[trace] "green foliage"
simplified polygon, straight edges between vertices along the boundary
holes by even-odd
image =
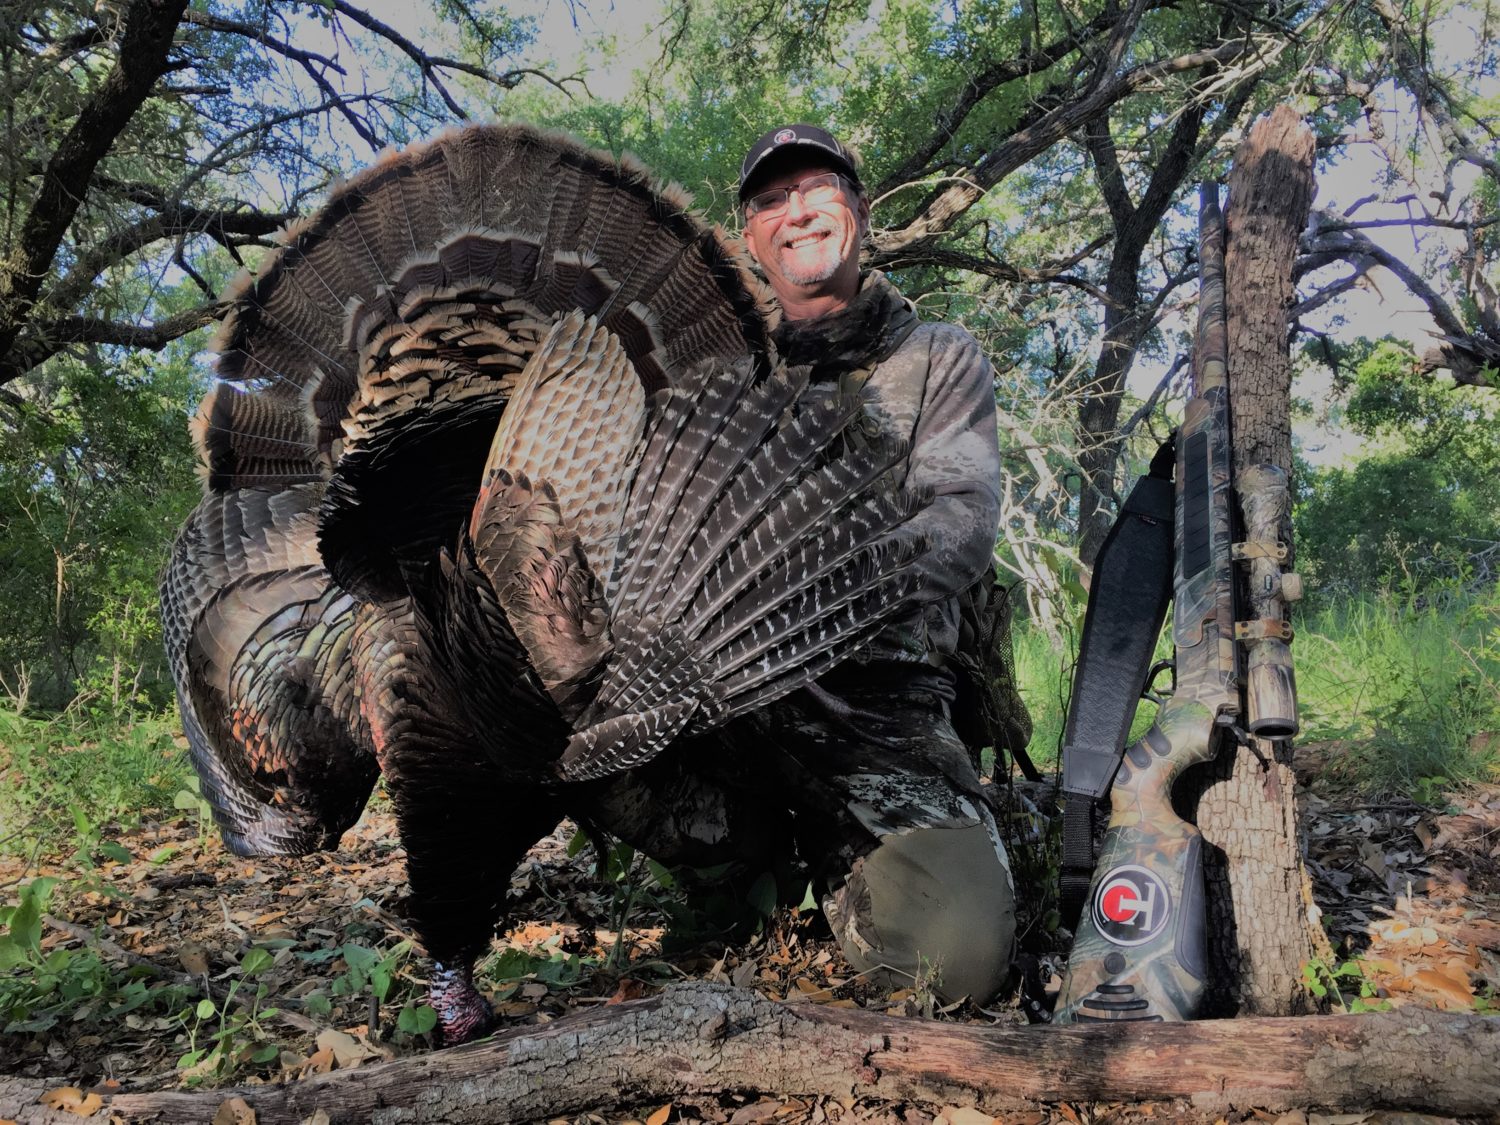
[[[1500,630],[1500,593],[1493,585],[1476,594],[1452,580],[1444,587],[1428,586],[1426,592],[1390,591],[1299,609],[1294,615],[1294,653],[1304,740],[1349,740],[1352,746],[1343,766],[1358,784],[1373,791],[1398,792],[1425,801],[1438,801],[1447,786],[1500,779]],[[1017,675],[1035,726],[1029,752],[1040,768],[1057,766],[1074,659],[1073,645],[1057,648],[1037,629],[1021,627],[1013,637]],[[1139,738],[1154,717],[1155,707],[1142,703],[1129,736]],[[1168,655],[1169,629],[1159,641],[1158,657]]]
[[[1500,596],[1493,587],[1478,596],[1451,589],[1443,596],[1390,592],[1332,605],[1297,618],[1294,650],[1305,739],[1354,739],[1348,767],[1359,782],[1375,790],[1436,799],[1445,784],[1495,780],[1500,773],[1500,703]]]
[[[1332,966],[1319,958],[1303,965],[1302,982],[1309,993],[1338,1012],[1348,1014],[1352,1013],[1389,1010],[1391,1004],[1380,997],[1378,985],[1366,977],[1362,966],[1358,960],[1347,960]]]
[[[1402,583],[1418,589],[1478,570],[1480,580],[1494,581],[1500,542],[1500,443],[1494,440],[1500,424],[1500,406],[1493,395],[1457,394],[1416,373],[1412,356],[1396,343],[1363,341],[1337,350],[1341,362],[1353,372],[1343,420],[1375,445],[1371,453],[1350,467],[1312,471],[1303,481],[1295,515],[1299,564],[1318,597],[1340,597]]]
[[[264,1067],[280,1058],[280,1048],[262,1022],[277,1014],[277,1007],[263,1005],[269,994],[268,986],[257,979],[275,964],[274,954],[264,948],[252,948],[244,955],[222,1001],[205,997],[180,1012],[178,1018],[188,1040],[188,1049],[177,1059],[177,1067],[187,1085],[226,1080],[239,1074]]]
[[[0,851],[22,852],[37,847],[62,848],[68,840],[82,858],[109,857],[108,850],[119,845],[99,843],[106,825],[133,825],[146,815],[173,807],[173,795],[184,786],[188,771],[183,754],[174,747],[173,724],[168,716],[114,722],[69,712],[47,720],[17,714],[10,706],[0,706],[0,825]]]
[[[161,710],[172,698],[162,651],[156,585],[169,543],[197,494],[185,418],[202,385],[186,342],[154,363],[138,353],[113,365],[61,359],[17,383],[21,405],[0,410],[0,585],[9,593],[0,605],[0,676],[15,698],[54,710],[83,694],[81,705],[104,717]]]
[[[60,882],[53,878],[36,878],[22,886],[16,906],[0,907],[0,1034],[11,1035],[43,1032],[64,1021],[98,1024],[124,1019],[138,1026],[143,1019],[173,1011],[181,1003],[185,991],[178,986],[154,982],[138,970],[118,970],[89,949],[42,949],[43,917]]]

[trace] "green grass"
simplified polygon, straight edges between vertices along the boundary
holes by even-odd
[[[50,851],[80,837],[96,837],[103,825],[133,826],[145,815],[172,809],[175,794],[184,788],[190,771],[183,752],[174,745],[175,714],[115,720],[81,717],[68,713],[48,718],[17,714],[13,708],[0,706],[0,851],[23,854],[39,846]]]
[[[1349,739],[1351,773],[1374,791],[1432,796],[1445,785],[1500,780],[1500,590],[1483,594],[1447,593],[1418,598],[1392,592],[1331,605],[1299,619],[1294,647],[1305,739]]]
[[[1500,590],[1477,595],[1452,590],[1419,598],[1390,591],[1342,601],[1296,615],[1293,647],[1302,722],[1301,741],[1348,740],[1348,774],[1371,792],[1401,793],[1434,800],[1443,787],[1500,779]],[[1055,648],[1043,634],[1021,626],[1013,637],[1017,675],[1035,727],[1028,752],[1045,769],[1057,760],[1074,657],[1071,647]],[[1152,706],[1142,706],[1131,731],[1134,738],[1149,724]]]

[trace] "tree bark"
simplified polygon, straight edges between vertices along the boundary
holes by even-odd
[[[1330,954],[1312,898],[1299,844],[1290,745],[1255,740],[1255,751],[1231,745],[1197,777],[1197,821],[1208,847],[1211,973],[1206,1015],[1291,1015],[1310,1010],[1313,1001],[1300,981],[1304,963]],[[1233,157],[1227,213],[1226,286],[1228,297],[1229,376],[1236,476],[1253,464],[1269,463],[1291,471],[1289,358],[1286,313],[1293,300],[1292,267],[1313,194],[1314,136],[1293,110],[1283,104],[1255,123]],[[1288,517],[1280,539],[1290,547],[1291,529]]]
[[[321,1108],[331,1123],[512,1122],[584,1111],[652,1105],[681,1096],[730,1091],[806,1095],[855,1095],[925,1103],[974,1105],[993,1113],[1059,1101],[1189,1101],[1193,1111],[1209,1116],[1229,1109],[1328,1106],[1346,1110],[1383,1108],[1487,1115],[1500,1097],[1500,1021],[1414,1009],[1358,1016],[1055,1028],[983,1027],[938,1023],[807,1004],[786,1005],[728,986],[697,983],[670,988],[665,994],[499,1035],[492,1041],[278,1085],[215,1091],[103,1095],[99,1119],[202,1123],[229,1097],[243,1098],[261,1125],[303,1122]],[[77,1119],[43,1110],[35,1099],[53,1083],[0,1078],[0,1115],[23,1123]]]

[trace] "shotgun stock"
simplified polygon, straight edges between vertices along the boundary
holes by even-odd
[[[1247,730],[1264,738],[1288,738],[1298,727],[1284,602],[1299,591],[1293,576],[1280,573],[1288,552],[1278,536],[1289,505],[1286,472],[1274,466],[1259,466],[1233,479],[1225,314],[1224,225],[1216,185],[1204,184],[1201,196],[1199,243],[1200,300],[1193,355],[1193,389],[1175,445],[1174,559],[1172,597],[1176,684],[1146,735],[1125,750],[1109,792],[1110,816],[1081,916],[1053,1022],[1194,1019],[1205,990],[1207,938],[1201,835],[1172,808],[1172,788],[1185,769],[1216,757],[1226,738],[1244,742]],[[1238,560],[1247,564],[1253,620],[1237,621]],[[1236,542],[1236,485],[1249,534]]]

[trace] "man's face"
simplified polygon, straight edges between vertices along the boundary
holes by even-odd
[[[831,200],[809,205],[800,192],[792,191],[784,208],[746,217],[745,239],[748,248],[760,265],[772,287],[783,300],[829,294],[851,299],[858,285],[858,250],[868,216],[868,204],[841,178],[840,189]],[[775,188],[793,188],[809,177],[835,170],[815,159],[789,161],[754,185],[754,195]]]

